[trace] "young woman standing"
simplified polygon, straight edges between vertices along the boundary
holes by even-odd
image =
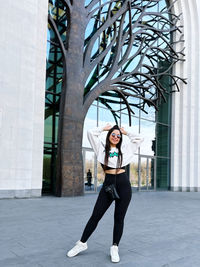
[[[134,153],[140,145],[143,140],[143,138],[130,132],[122,127],[120,128],[116,125],[112,127],[109,123],[104,127],[98,127],[89,131],[88,132],[88,138],[93,149],[97,157],[97,160],[100,162],[105,173],[105,179],[102,187],[100,191],[90,219],[86,225],[81,238],[71,250],[67,254],[67,256],[72,257],[87,249],[87,241],[97,226],[98,223],[113,201],[106,189],[109,186],[114,184],[119,198],[115,200],[114,224],[113,237],[113,241],[110,250],[111,262],[119,262],[120,258],[118,252],[118,246],[123,232],[124,218],[132,196],[131,185],[124,168],[133,160]],[[105,132],[107,133],[105,137]]]

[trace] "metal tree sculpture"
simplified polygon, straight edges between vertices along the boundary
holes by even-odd
[[[138,107],[145,112],[146,105],[158,108],[160,98],[165,100],[165,94],[170,92],[160,83],[160,77],[167,76],[171,82],[173,90],[179,90],[179,81],[186,82],[183,78],[173,75],[172,70],[175,63],[183,59],[183,51],[175,51],[174,44],[171,38],[171,33],[181,32],[181,27],[176,26],[180,18],[171,12],[173,4],[165,7],[161,11],[156,10],[160,0],[152,0],[148,1],[140,0],[95,0],[89,1],[57,0],[56,4],[62,6],[66,25],[65,40],[61,37],[60,28],[49,14],[49,22],[56,36],[63,55],[63,83],[60,102],[60,112],[58,146],[57,185],[57,196],[79,195],[83,194],[82,141],[83,123],[88,109],[94,100],[100,96],[108,94],[117,95],[127,107],[129,116],[129,124],[131,124],[132,106]],[[167,67],[164,71],[161,67],[163,61]],[[131,102],[129,98],[141,100]],[[183,42],[182,36],[178,42]]]

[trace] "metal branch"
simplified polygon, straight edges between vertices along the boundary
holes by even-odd
[[[96,40],[100,35],[103,31],[105,31],[111,24],[112,26],[114,22],[127,10],[127,6],[125,4],[118,10],[120,11],[116,12],[110,20],[108,20],[103,24],[97,30],[94,34],[89,41],[89,42],[85,50],[84,55],[84,63],[85,65],[89,64],[90,60],[91,52],[94,44]]]
[[[118,124],[116,117],[120,118],[118,117],[120,116],[116,114],[116,113],[106,101],[100,101],[103,99],[99,98],[97,98],[101,100],[99,101],[108,108],[112,114],[115,120],[115,123]]]
[[[89,5],[85,7],[87,12],[89,13],[92,8],[98,3],[99,3],[99,0],[92,0],[89,4]]]
[[[92,70],[95,66],[95,65],[99,64],[102,60],[107,54],[112,47],[116,40],[117,36],[117,34],[115,30],[114,32],[114,36],[111,42],[101,54],[92,61],[89,65],[90,66],[85,66],[85,62],[86,63],[84,60],[85,74],[85,78],[86,80],[88,76]]]
[[[113,90],[116,91],[121,97],[124,101],[127,107],[128,112],[129,116],[129,126],[131,126],[131,109],[128,102],[125,97],[123,93],[122,94],[122,90],[121,92],[117,87],[116,89]]]
[[[164,76],[169,77],[175,87],[179,90],[178,80],[186,82],[185,80],[175,76],[170,73],[176,62],[184,61],[184,50],[176,51],[173,44],[183,41],[181,36],[177,42],[170,41],[168,37],[171,34],[178,31],[181,33],[181,26],[176,26],[180,19],[180,15],[176,15],[170,12],[176,0],[167,8],[163,8],[161,12],[149,11],[160,2],[157,0],[144,1],[142,5],[139,5],[139,1],[132,1],[126,0],[119,1],[119,5],[114,12],[112,8],[112,3],[116,3],[116,1],[107,1],[91,10],[97,2],[91,2],[91,8],[88,12],[88,18],[93,18],[101,24],[89,38],[86,45],[84,61],[85,70],[85,80],[93,69],[98,65],[97,79],[92,84],[91,91],[88,87],[84,100],[84,105],[87,107],[91,100],[104,92],[118,90],[123,96],[124,103],[129,100],[125,98],[129,96],[138,98],[142,100],[141,104],[134,105],[145,111],[145,105],[154,106],[157,110],[158,106],[157,100],[161,98],[166,101],[165,95],[169,93],[164,86],[160,78]],[[97,39],[103,33],[101,54],[97,51],[91,58],[91,52]],[[94,14],[99,10],[98,16],[106,15],[101,21]],[[110,51],[110,58],[105,56]],[[165,62],[166,64],[162,66],[159,62]],[[130,63],[133,66],[130,72]],[[157,22],[161,26],[158,29]],[[105,12],[105,6],[107,6],[107,10]],[[171,16],[171,19],[165,15]],[[109,31],[105,30],[110,27]],[[127,11],[129,16],[127,18]]]
[[[70,12],[72,9],[72,2],[69,0],[60,0],[68,9],[69,7]]]
[[[111,0],[105,3],[100,5],[94,9],[90,12],[88,13],[87,17],[88,21],[89,21],[95,12],[100,9],[106,5],[110,3],[110,7],[112,5],[113,1],[114,0]]]
[[[107,78],[112,77],[113,73],[114,72],[116,71],[116,67],[118,64],[118,60],[121,52],[122,42],[123,27],[124,19],[125,21],[126,12],[124,12],[120,21],[120,29],[119,27],[117,42],[116,46],[116,50],[112,64],[112,66],[111,67],[108,75]]]
[[[55,33],[56,36],[58,40],[60,45],[61,51],[64,57],[65,62],[66,60],[66,52],[65,47],[59,32],[57,27],[53,19],[49,13],[48,17],[48,21],[52,28]]]
[[[125,92],[124,91],[124,95],[129,96],[136,98],[141,99],[145,102],[147,102],[150,106],[154,106],[156,110],[158,110],[158,106],[157,108],[155,101],[156,102],[155,100],[151,100],[144,97],[140,95],[135,95]]]
[[[171,2],[171,4],[167,7],[166,5],[161,11],[161,13],[164,9],[165,10],[169,11],[166,13],[170,13],[169,12],[172,8],[174,5],[178,0],[175,0]]]

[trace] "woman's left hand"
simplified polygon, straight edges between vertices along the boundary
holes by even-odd
[[[124,128],[125,127],[120,127],[120,130],[122,134],[127,135],[127,133]]]

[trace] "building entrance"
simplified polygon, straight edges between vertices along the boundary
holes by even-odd
[[[156,190],[156,161],[155,157],[151,156],[145,156],[141,155],[139,156],[138,167],[138,189],[139,191],[148,190],[146,191],[152,190]]]

